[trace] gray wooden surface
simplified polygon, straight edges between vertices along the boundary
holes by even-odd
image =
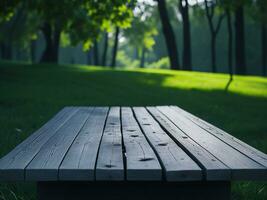
[[[173,109],[167,106],[162,106],[157,108],[163,113],[177,126],[189,137],[204,148],[211,153],[218,159],[231,169],[231,180],[239,180],[246,179],[247,177],[258,179],[267,179],[266,167],[258,163],[251,159],[246,155],[243,154],[216,137],[198,126],[190,120],[184,116],[178,113]]]
[[[127,180],[162,180],[162,169],[160,165],[156,155],[151,147],[147,141],[138,124],[132,112],[131,108],[127,107],[128,108],[122,108],[122,127],[123,139],[126,153],[125,154],[127,166],[126,167]]]
[[[123,161],[122,138],[121,128],[120,115],[120,107],[114,107],[110,109],[106,124],[101,143],[98,155],[96,170],[96,180],[104,180],[109,181],[113,180],[120,181],[124,180],[124,165]]]
[[[178,142],[189,155],[198,163],[203,168],[203,172],[206,180],[230,180],[231,176],[229,168],[205,149],[189,137],[176,126],[163,114],[157,109],[154,107],[148,107],[149,112],[152,114],[159,123],[172,137],[174,141]]]
[[[246,154],[249,157],[255,161],[267,167],[267,155],[252,147],[222,130],[207,122],[176,106],[170,106],[180,114],[183,115],[202,128],[229,145],[242,153]]]
[[[156,152],[163,167],[165,176],[168,181],[183,181],[202,180],[202,171],[200,167],[171,139],[153,118],[146,110],[145,108],[136,107],[134,110],[135,115],[143,131],[154,150]]]
[[[0,181],[112,181],[198,181],[203,180],[214,181],[249,180],[267,180],[267,155],[241,141],[222,130],[176,106],[158,106],[155,107],[67,107],[63,109],[37,131],[31,135],[0,160]]]
[[[59,171],[59,180],[94,180],[94,174],[95,164],[97,157],[98,149],[103,131],[108,110],[107,107],[100,108],[96,107],[91,113],[88,119],[70,147],[63,160],[60,166]]]
[[[63,109],[55,116],[44,125],[38,130],[17,146],[8,154],[0,160],[0,180],[9,180],[20,181],[24,180],[24,170],[29,163],[40,150],[43,145],[53,136],[62,125],[68,121],[72,115],[80,109],[78,108],[69,107]]]

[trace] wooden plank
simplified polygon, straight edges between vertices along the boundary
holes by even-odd
[[[25,169],[25,179],[35,181],[43,181],[58,180],[58,169],[61,162],[70,146],[87,119],[89,115],[92,110],[91,108],[85,109],[87,108],[80,108],[79,111],[74,114],[55,134],[45,143],[37,154],[34,158]]]
[[[139,127],[133,115],[132,111],[129,107],[121,108],[122,122],[122,126],[123,140],[126,152],[125,154],[126,158],[126,172],[127,180],[133,180],[138,181],[136,180],[142,181],[141,180],[145,181],[152,180],[162,180],[162,170],[158,160],[155,154],[146,139]]]
[[[157,109],[154,107],[146,107],[153,116],[160,124],[170,135],[173,139],[175,141],[193,158],[204,169],[205,180],[230,180],[230,169],[219,160],[216,158],[205,149],[190,138],[176,126],[164,115]]]
[[[180,129],[189,137],[208,151],[221,161],[231,169],[231,178],[234,180],[250,180],[254,179],[263,180],[267,178],[266,168],[252,160],[243,154],[236,150],[208,132],[204,130],[185,117],[181,115],[172,109],[167,106],[156,107],[164,114]]]
[[[133,109],[138,122],[144,133],[146,137],[150,143],[158,157],[163,167],[165,176],[167,181],[185,181],[202,180],[202,170],[183,150],[172,140],[147,111],[144,107],[134,107]]]
[[[111,107],[108,116],[101,143],[99,150],[96,169],[96,180],[115,181],[120,181],[124,180],[124,170],[122,146],[121,121],[120,123],[120,107]]]
[[[71,146],[64,159],[60,167],[59,172],[59,179],[62,180],[94,180],[95,172],[95,167],[97,158],[97,154],[103,131],[108,111],[108,107],[96,107],[93,111],[88,119],[85,123],[83,127]]]
[[[247,156],[257,162],[267,167],[267,154],[264,153],[245,143],[213,125],[197,117],[176,106],[171,106],[171,108],[175,110],[182,115],[183,115],[202,128],[229,145]]]
[[[20,181],[24,180],[24,169],[39,151],[41,149],[42,145],[46,143],[62,126],[67,121],[79,110],[73,107],[66,107],[58,113],[50,120],[39,129],[17,146],[9,153],[0,160],[0,180],[12,181],[12,180],[16,181]]]

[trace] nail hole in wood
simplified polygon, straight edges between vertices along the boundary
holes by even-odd
[[[147,126],[152,124],[146,123],[142,124],[144,125],[148,125]]]
[[[167,146],[168,143],[159,143],[158,146]]]
[[[131,134],[131,137],[135,137],[134,138],[139,136],[137,134],[133,134],[132,136]]]
[[[154,158],[149,157],[147,158],[142,158],[138,160],[140,161],[150,161],[154,159]]]
[[[106,164],[105,167],[110,168],[115,167],[115,165],[110,164]]]

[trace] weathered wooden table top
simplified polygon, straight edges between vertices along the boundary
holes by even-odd
[[[227,133],[187,112],[176,106],[159,106],[155,107],[66,107],[42,127],[20,144],[8,154],[0,160],[0,181],[55,181],[59,180],[84,181],[95,181],[102,180],[121,181],[125,180],[144,181],[189,181],[210,180],[215,181],[228,180],[267,180],[267,155],[248,145]]]

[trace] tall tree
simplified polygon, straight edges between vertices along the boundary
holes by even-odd
[[[222,21],[224,18],[225,14],[223,13],[219,15],[218,21],[216,25],[214,25],[213,19],[215,14],[215,10],[217,3],[217,1],[210,1],[206,0],[204,1],[205,5],[205,11],[208,22],[210,32],[211,36],[211,62],[212,70],[213,72],[217,72],[216,59],[216,39],[222,23]]]
[[[94,65],[97,66],[99,65],[98,50],[98,42],[95,38],[93,47],[94,53],[93,52],[94,57]]]
[[[59,48],[60,36],[62,29],[60,22],[61,21],[56,21],[55,23],[51,24],[48,22],[44,22],[43,27],[42,25],[41,30],[43,33],[46,44],[45,49],[43,53],[41,58],[41,62],[58,62],[58,54]]]
[[[106,66],[107,56],[108,47],[108,43],[109,37],[108,36],[108,32],[105,32],[104,37],[104,44],[102,58],[102,66]]]
[[[84,49],[87,50],[93,45],[93,41],[98,38],[101,29],[105,29],[105,26],[109,26],[112,24],[119,24],[119,26],[125,26],[125,24],[129,24],[133,12],[126,6],[131,2],[130,0],[110,1],[93,1],[85,0],[87,1],[71,0],[73,1],[65,0],[60,1],[48,0],[36,0],[34,1],[29,1],[29,7],[31,11],[37,11],[42,20],[41,28],[46,42],[46,46],[42,58],[42,62],[57,62],[59,45],[60,37],[63,32],[70,35],[71,44],[75,45],[80,42],[84,42]]]
[[[87,64],[89,65],[93,65],[94,64],[93,61],[93,50],[91,47],[87,52]]]
[[[226,6],[225,11],[227,19],[227,23],[228,37],[228,69],[230,77],[230,78],[225,88],[226,92],[227,91],[233,79],[233,70],[232,53],[233,40],[232,33],[232,21],[231,12],[228,6],[227,8]]]
[[[142,49],[141,58],[140,67],[143,68],[145,67],[145,59],[146,53],[146,49],[144,46]]]
[[[267,35],[266,37],[267,32],[267,28],[266,24],[262,22],[261,29],[261,42],[262,46],[261,48],[262,54],[261,52],[262,62],[262,75],[265,76],[267,75],[266,73],[267,69],[266,70],[267,66]]]
[[[246,64],[245,45],[245,36],[244,25],[245,27],[244,18],[244,12],[243,3],[242,1],[238,1],[235,10],[235,51],[236,69],[236,73],[239,74],[246,74]]]
[[[118,51],[119,36],[120,31],[119,27],[116,27],[115,35],[114,39],[114,43],[113,47],[112,56],[111,66],[113,69],[116,65],[117,49]]]
[[[170,21],[167,10],[165,0],[157,0],[159,13],[161,21],[166,44],[169,57],[171,66],[171,70],[172,69],[176,70],[180,68],[179,61],[178,49],[177,49],[175,36]]]
[[[260,30],[261,46],[261,59],[262,71],[262,75],[265,76],[267,75],[266,70],[267,72],[267,34],[267,0],[257,0],[252,2],[251,1],[252,5],[250,7],[252,8],[251,13],[252,16],[255,21],[259,24],[261,31]]]
[[[188,0],[179,0],[179,9],[182,17],[183,31],[183,61],[182,69],[187,70],[192,70],[191,51],[191,35],[190,26],[189,11],[189,7]]]

